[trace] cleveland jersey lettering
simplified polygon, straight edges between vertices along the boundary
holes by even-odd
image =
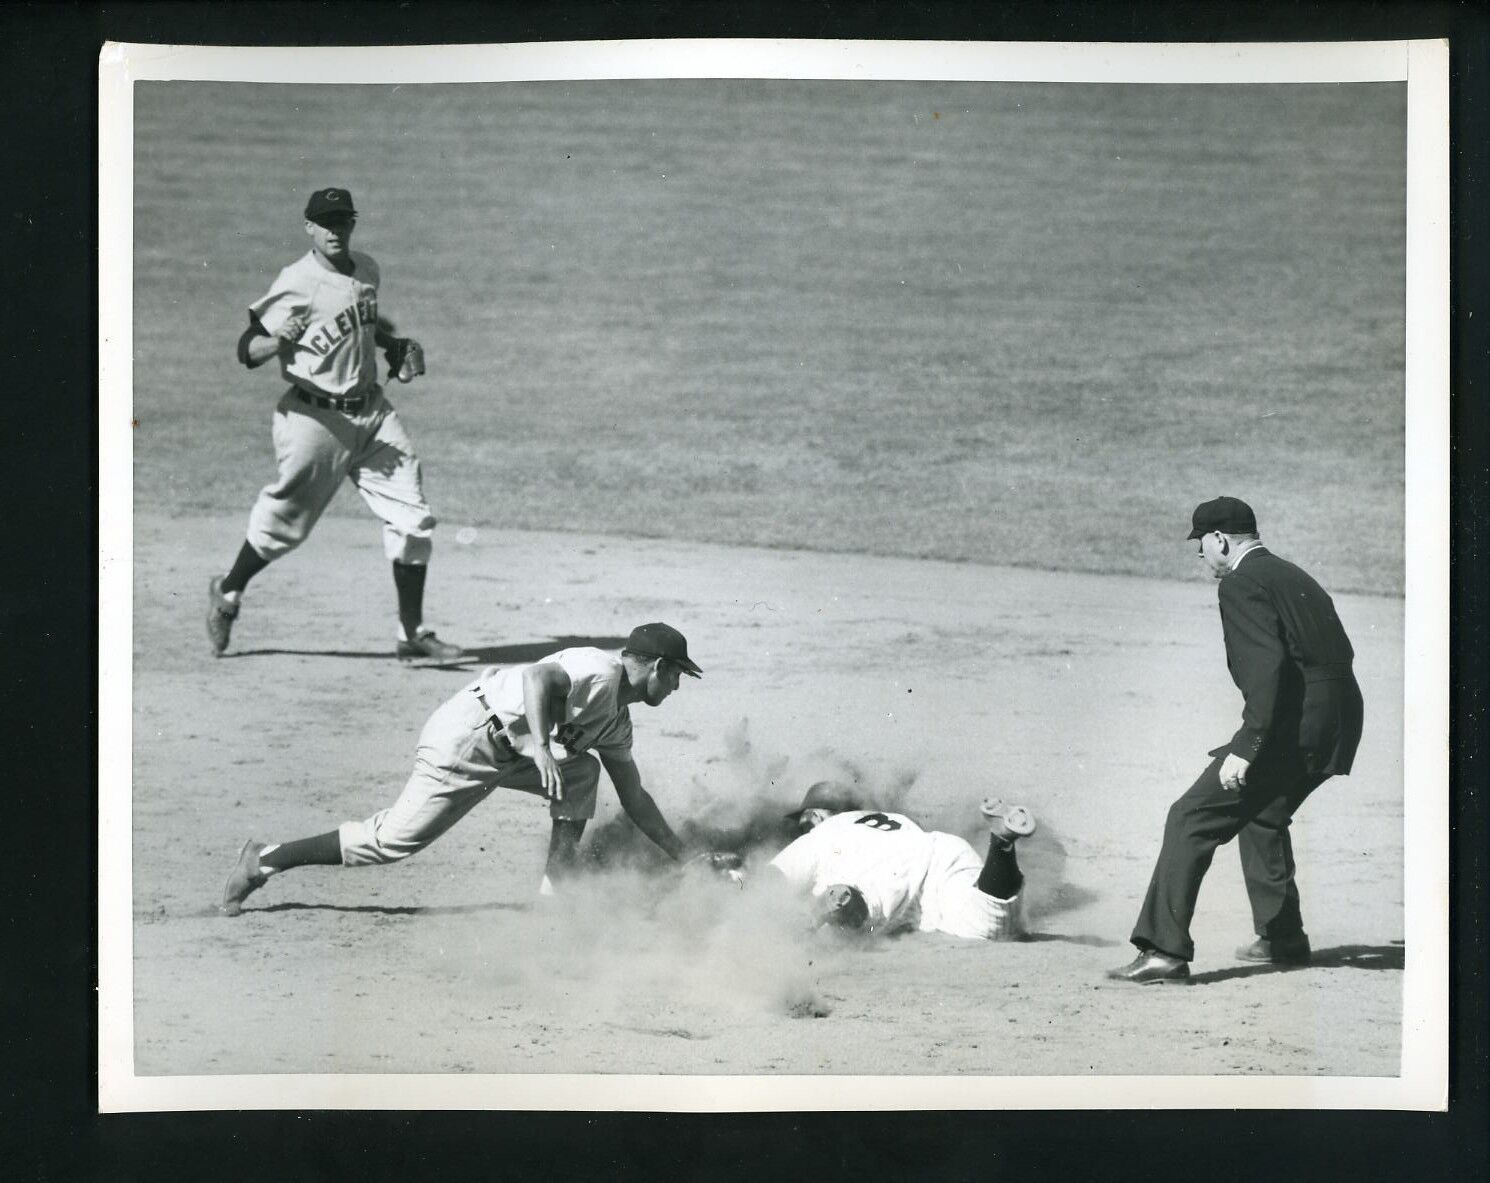
[[[319,325],[312,324],[301,339],[300,344],[322,358],[326,357],[335,346],[360,329],[375,330],[378,316],[376,293],[370,293],[362,297],[334,316],[330,322]]]
[[[274,334],[292,317],[302,317],[308,322],[305,332],[279,360],[283,377],[300,388],[333,396],[344,396],[371,393],[378,385],[376,334],[380,269],[372,256],[352,251],[353,271],[348,276],[320,264],[312,251],[280,271],[266,294],[248,309],[267,333]]]

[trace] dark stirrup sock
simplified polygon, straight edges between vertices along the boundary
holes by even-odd
[[[412,564],[392,561],[393,577],[397,594],[399,620],[405,631],[405,639],[414,640],[414,632],[423,624],[423,602],[425,582],[428,568],[423,564]]]
[[[335,830],[316,836],[295,840],[269,848],[260,857],[260,865],[280,871],[306,865],[341,865],[342,859],[339,831]]]
[[[222,581],[222,590],[226,592],[241,592],[252,577],[269,565],[267,560],[262,557],[246,540],[240,549],[232,567]]]
[[[545,875],[552,881],[569,876],[574,871],[578,856],[577,846],[586,826],[586,819],[553,819],[545,871]]]
[[[988,856],[977,883],[978,890],[997,899],[1011,899],[1018,894],[1023,882],[1023,875],[1019,868],[1014,843],[1001,841],[990,835]]]

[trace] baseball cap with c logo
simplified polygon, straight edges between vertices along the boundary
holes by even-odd
[[[333,213],[356,214],[352,196],[349,190],[334,187],[318,190],[312,193],[305,208],[304,218],[313,221],[325,215]]]

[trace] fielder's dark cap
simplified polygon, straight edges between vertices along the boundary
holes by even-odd
[[[1213,531],[1229,534],[1248,534],[1257,532],[1256,518],[1251,507],[1239,499],[1228,496],[1221,496],[1197,505],[1192,515],[1192,528],[1187,538],[1193,540]]]
[[[305,219],[313,221],[328,214],[337,213],[356,215],[356,211],[350,191],[335,187],[318,190],[312,193],[305,208]]]
[[[679,631],[661,622],[641,625],[632,630],[625,647],[626,651],[645,657],[660,657],[675,663],[686,673],[696,678],[701,677],[701,668],[688,657],[686,639]]]
[[[799,807],[785,816],[796,821],[807,809],[820,808],[836,813],[865,809],[865,802],[855,789],[842,783],[830,781],[819,781],[809,787]]]

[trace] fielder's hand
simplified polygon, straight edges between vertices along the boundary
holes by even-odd
[[[403,383],[410,383],[415,377],[427,373],[423,346],[414,338],[394,337],[385,348],[385,357],[389,366],[389,380],[396,378]]]
[[[702,868],[725,877],[738,886],[744,887],[743,861],[741,856],[733,852],[723,851],[705,851],[691,857],[684,862],[684,869]]]
[[[309,322],[307,317],[297,314],[290,317],[273,335],[276,339],[281,349],[298,341],[308,328]]]
[[[1222,788],[1228,791],[1239,791],[1245,784],[1250,762],[1241,757],[1229,753],[1225,758],[1219,772],[1219,777]]]
[[[556,801],[563,799],[563,790],[562,777],[558,764],[549,748],[545,747],[537,747],[533,756],[533,761],[539,772],[541,784],[547,796]]]

